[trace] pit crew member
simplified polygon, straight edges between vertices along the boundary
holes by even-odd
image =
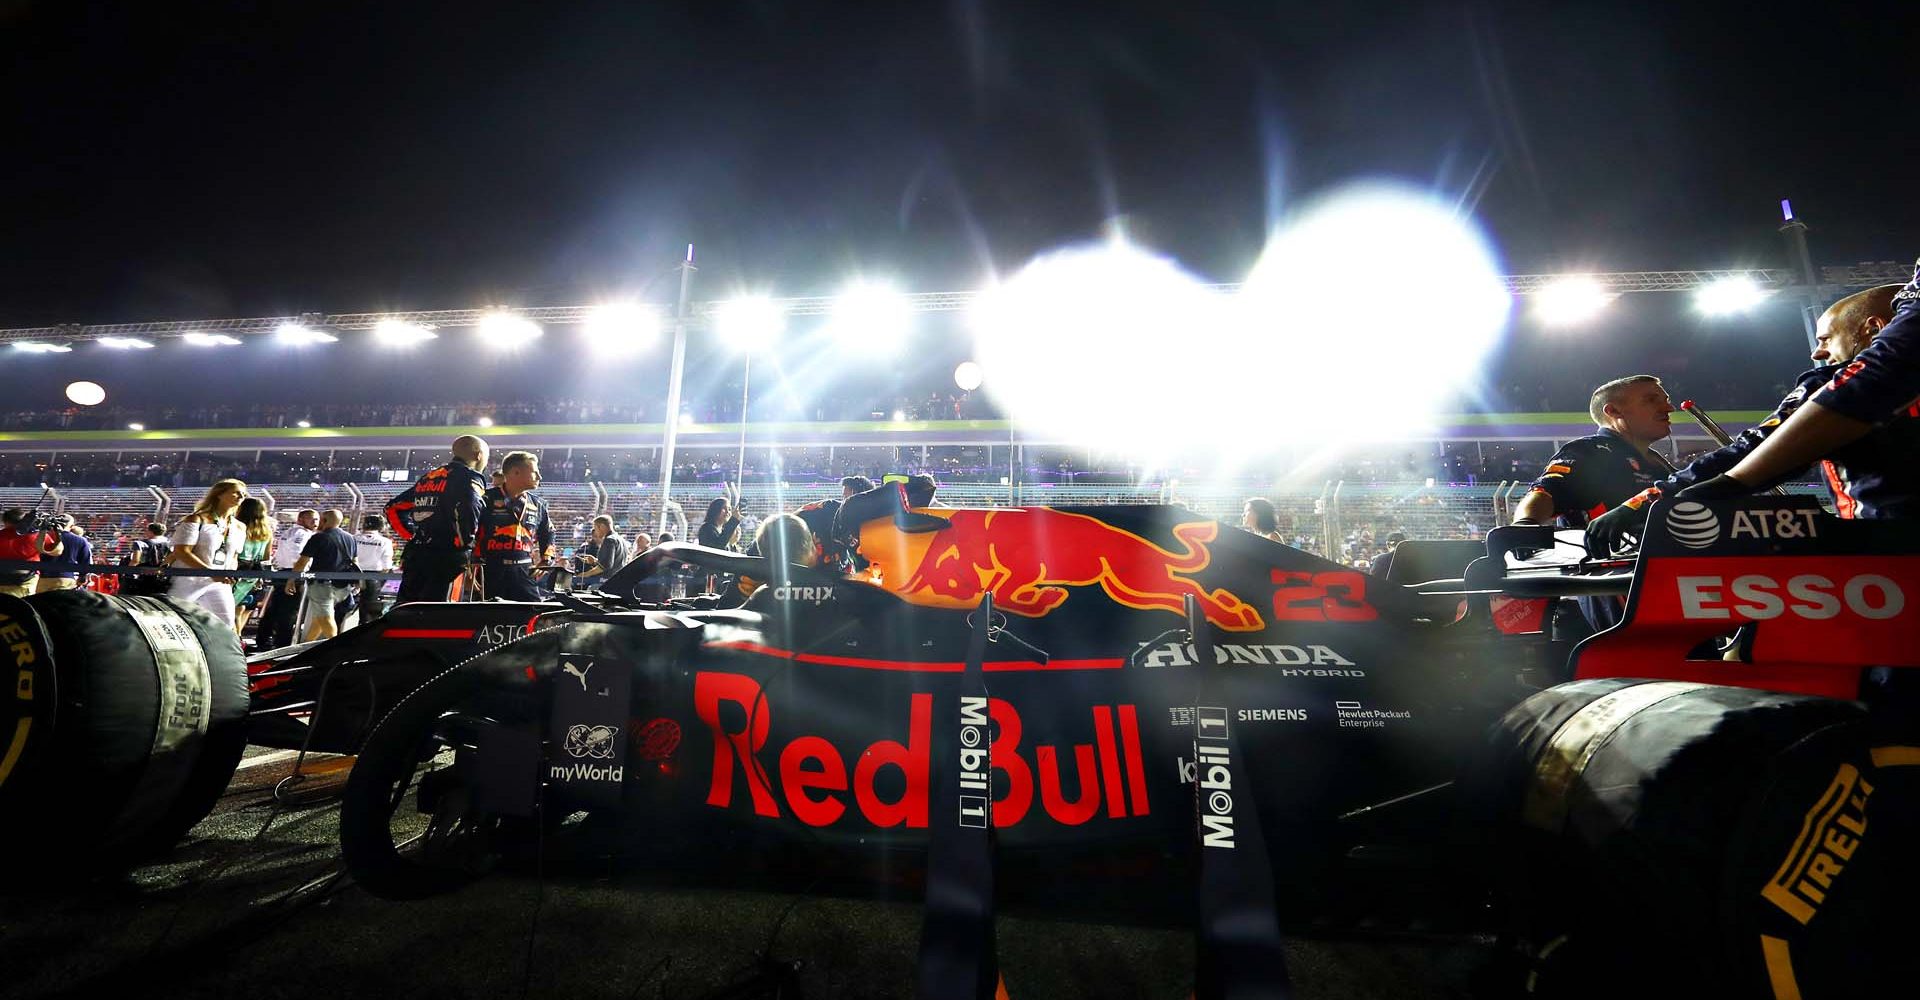
[[[1649,375],[1636,375],[1609,381],[1591,393],[1589,414],[1599,429],[1596,434],[1570,441],[1558,450],[1515,511],[1515,524],[1544,524],[1557,517],[1567,527],[1584,527],[1589,520],[1640,494],[1660,478],[1673,474],[1673,466],[1650,449],[1653,443],[1669,436],[1673,406],[1659,378]],[[1578,603],[1588,623],[1598,631],[1619,622],[1624,603],[1615,597],[1582,597]]]
[[[341,528],[345,516],[340,510],[330,509],[319,514],[318,529],[310,536],[290,568],[295,572],[340,573],[353,571],[356,567],[354,538]],[[308,582],[301,598],[296,579],[288,579],[281,596],[290,601],[297,599],[303,603],[309,626],[302,640],[309,642],[334,637],[339,631],[333,608],[351,584],[333,579],[319,579]]]
[[[873,488],[873,482],[865,476],[847,476],[840,481],[842,492],[839,498],[816,501],[804,505],[794,512],[804,523],[813,536],[819,555],[818,564],[835,568],[850,573],[864,568],[865,563],[855,554],[847,552],[840,539],[834,538],[833,527],[840,507],[848,498]]]
[[[1557,516],[1570,527],[1582,527],[1591,519],[1651,486],[1659,477],[1673,473],[1672,465],[1651,450],[1651,444],[1670,435],[1671,403],[1658,377],[1637,374],[1605,383],[1592,392],[1589,413],[1599,429],[1598,433],[1569,442],[1560,448],[1515,510],[1515,523],[1546,524]]]
[[[1710,502],[1770,487],[1792,476],[1794,472],[1868,435],[1876,425],[1920,406],[1920,264],[1916,264],[1915,278],[1894,295],[1892,317],[1881,332],[1775,432],[1726,473],[1682,491],[1685,499]]]
[[[1764,421],[1735,437],[1729,444],[1698,459],[1654,487],[1663,493],[1679,492],[1727,472],[1755,450],[1873,343],[1893,318],[1898,285],[1885,285],[1848,296],[1832,304],[1819,319],[1812,359],[1822,364],[1797,376],[1796,386]],[[1913,460],[1920,455],[1920,407],[1912,407],[1876,425],[1866,436],[1836,448],[1819,462],[1838,515],[1844,518],[1910,517],[1920,513],[1920,466]],[[1639,535],[1649,496],[1639,496],[1593,520],[1586,529],[1590,548],[1597,552],[1614,552],[1628,534]]]
[[[464,435],[454,440],[452,461],[433,470],[387,504],[384,513],[395,537],[406,542],[402,555],[402,578],[395,604],[421,601],[442,602],[458,598],[452,589],[461,578],[475,543],[486,480],[484,475],[489,453],[487,442],[476,436]]]
[[[535,602],[546,599],[532,573],[551,558],[554,541],[550,512],[535,490],[540,481],[537,457],[529,452],[515,450],[501,460],[502,484],[484,492],[476,546],[482,565],[482,588],[485,598]]]

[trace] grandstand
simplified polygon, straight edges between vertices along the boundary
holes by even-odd
[[[1314,484],[1255,482],[1192,484],[1156,481],[1133,484],[1041,484],[951,483],[941,485],[938,500],[952,506],[1139,504],[1177,501],[1201,515],[1237,524],[1246,497],[1264,496],[1276,503],[1283,535],[1294,545],[1345,561],[1365,560],[1378,552],[1387,533],[1400,530],[1415,538],[1475,538],[1505,520],[1525,481],[1471,484],[1408,482],[1361,483],[1329,480]],[[150,521],[169,523],[197,503],[203,488],[80,488],[76,490],[0,488],[0,504],[72,512],[93,540],[101,560],[117,559]],[[624,535],[657,530],[660,494],[658,486],[640,483],[546,482],[539,489],[553,512],[557,541],[563,548],[582,544],[594,515],[610,514]],[[255,483],[249,488],[277,511],[335,506],[353,518],[378,511],[407,484]],[[840,493],[838,479],[781,483],[748,483],[742,491],[742,507],[749,531],[762,518]],[[716,484],[693,482],[675,486],[671,500],[696,524],[706,504],[721,492]],[[1793,490],[1819,496],[1819,487],[1804,483]],[[688,527],[678,523],[675,534],[685,540]]]
[[[928,472],[940,483],[940,501],[954,505],[1184,503],[1199,513],[1237,524],[1245,497],[1264,496],[1275,502],[1290,542],[1345,560],[1369,558],[1389,530],[1423,538],[1471,538],[1499,522],[1519,484],[1532,480],[1559,442],[1592,432],[1586,413],[1457,414],[1412,439],[1351,449],[1331,462],[1285,450],[1225,478],[1204,458],[1154,469],[1028,433],[999,420],[911,420],[756,422],[746,427],[743,505],[749,530],[764,516],[838,494],[841,475]],[[212,480],[240,477],[276,511],[335,507],[355,518],[374,511],[445,457],[453,434],[486,435],[497,456],[520,448],[538,455],[560,545],[574,546],[586,537],[592,517],[609,513],[624,533],[659,530],[661,447],[661,424],[576,423],[450,426],[410,420],[390,427],[192,427],[150,430],[0,430],[0,503],[73,512],[109,559],[150,520],[169,523],[191,508]],[[673,477],[674,533],[682,538],[723,484],[741,477],[741,428],[734,424],[682,426]],[[1680,461],[1710,445],[1698,427],[1681,420],[1667,446]],[[525,410],[516,416],[591,419],[630,415],[615,409],[577,406],[564,412]],[[1729,426],[1757,421],[1762,413],[1732,410],[1719,415]]]

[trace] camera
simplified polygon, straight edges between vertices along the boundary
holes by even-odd
[[[13,508],[7,511],[7,523],[20,533],[27,534],[62,530],[65,524],[58,513],[41,510],[37,508],[22,511],[18,508]]]

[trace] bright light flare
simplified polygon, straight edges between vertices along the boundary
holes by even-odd
[[[510,312],[496,311],[484,315],[477,324],[476,331],[483,343],[498,349],[515,350],[529,345],[543,335],[543,330],[538,324],[522,316]]]
[[[729,300],[716,307],[714,318],[715,327],[721,337],[735,351],[745,353],[763,350],[771,346],[786,328],[786,313],[783,307],[769,298],[755,296]]]
[[[296,421],[296,427],[303,429],[309,429],[313,426],[310,420],[304,419]]]
[[[329,333],[308,327],[302,324],[289,322],[281,324],[277,327],[275,337],[281,342],[290,346],[307,346],[316,344],[337,342],[338,338]]]
[[[856,351],[868,351],[891,355],[899,351],[913,330],[914,318],[912,304],[906,295],[887,285],[862,282],[849,287],[836,297],[831,308],[829,328],[835,340],[844,348]]]
[[[237,346],[243,342],[237,338],[222,334],[209,334],[201,332],[187,332],[182,335],[182,340],[188,345],[200,347],[229,346]]]
[[[105,400],[106,393],[103,387],[96,383],[89,381],[77,381],[67,385],[65,389],[66,398],[79,406],[90,406],[97,405]]]
[[[140,338],[104,336],[97,339],[97,343],[104,347],[121,350],[144,350],[153,349],[155,345],[151,342]]]
[[[984,373],[981,365],[977,362],[969,360],[963,362],[957,366],[954,372],[954,380],[957,387],[966,392],[971,392],[979,388],[984,380]]]
[[[989,375],[988,390],[1016,421],[1075,442],[1122,451],[1170,444],[1195,435],[1194,416],[1218,401],[1209,380],[1217,367],[1230,367],[1233,359],[1214,356],[1204,341],[1223,325],[1221,298],[1173,262],[1123,242],[1068,248],[1039,257],[1003,283],[983,292],[970,317],[980,367]]]
[[[141,432],[146,430],[144,423],[134,422],[127,425],[128,430],[136,432]]]
[[[582,328],[582,333],[591,352],[603,356],[619,356],[636,354],[646,350],[659,341],[663,327],[662,318],[657,308],[637,303],[608,303],[597,306],[588,313]]]
[[[373,330],[374,340],[383,345],[393,347],[406,347],[416,345],[438,337],[433,328],[421,324],[389,319],[378,321]]]
[[[481,427],[486,428],[494,427],[494,420],[489,416],[483,416],[477,417],[476,424]]]
[[[1344,189],[1301,209],[1275,232],[1237,298],[1236,327],[1210,341],[1204,382],[1194,387],[1196,413],[1203,413],[1210,425],[1278,449],[1310,442],[1327,447],[1397,436],[1432,422],[1479,373],[1506,330],[1512,304],[1495,251],[1481,229],[1451,204],[1409,187],[1368,182]],[[1167,340],[1168,349],[1188,354],[1184,335]]]
[[[57,353],[70,353],[72,349],[69,345],[62,343],[34,341],[17,341],[12,344],[14,350],[26,353],[38,353],[42,354]]]
[[[1618,295],[1609,292],[1595,279],[1586,275],[1570,275],[1553,280],[1533,294],[1532,313],[1539,321],[1550,326],[1571,326],[1591,320],[1607,307]]]
[[[1694,305],[1698,311],[1708,316],[1727,316],[1748,312],[1764,303],[1771,293],[1749,277],[1742,276],[1717,280],[1697,290],[1694,297]]]

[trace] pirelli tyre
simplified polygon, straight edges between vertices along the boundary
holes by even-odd
[[[1513,926],[1530,959],[1523,986],[1529,993],[1558,996],[1686,996],[1804,998],[1881,996],[1890,981],[1915,975],[1911,949],[1903,943],[1920,871],[1915,807],[1920,781],[1920,748],[1878,736],[1859,703],[1712,685],[1658,681],[1606,680],[1568,683],[1537,694],[1507,713],[1493,735],[1496,778],[1486,803],[1496,812],[1493,860],[1512,909]]]
[[[547,697],[544,676],[550,676],[565,628],[546,630],[514,640],[440,673],[398,702],[368,735],[346,786],[339,826],[343,858],[348,873],[368,892],[389,899],[422,898],[455,890],[492,869],[506,851],[524,848],[535,819],[490,808],[477,769],[524,771],[529,788],[537,788]]]
[[[20,598],[0,596],[0,643],[14,672],[0,720],[0,841],[10,857],[32,857],[41,871],[108,870],[166,850],[209,813],[228,784],[246,745],[247,685],[244,657],[232,630],[197,607],[158,597],[123,597],[69,589]]]

